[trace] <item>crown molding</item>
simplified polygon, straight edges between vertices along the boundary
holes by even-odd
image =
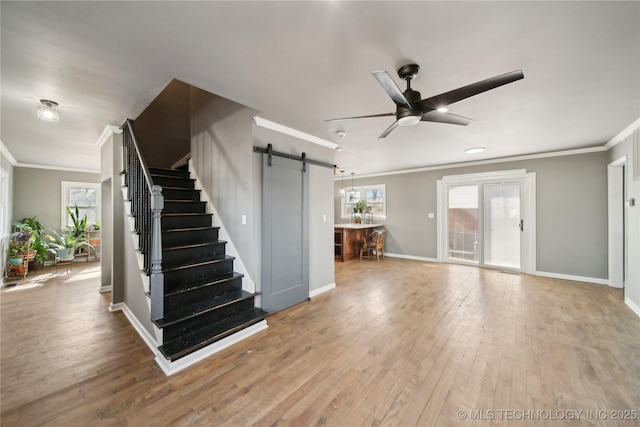
[[[56,170],[70,172],[90,173],[95,174],[100,174],[100,170],[88,169],[75,168],[58,166],[46,165],[35,164],[21,163],[17,163],[13,166],[18,167],[39,169]]]
[[[15,158],[4,144],[0,140],[0,151],[9,161],[13,166],[17,166],[17,162]]]
[[[604,145],[605,149],[609,149],[623,141],[635,131],[640,128],[640,117],[638,119],[631,123],[628,127],[623,130]]]
[[[95,144],[99,147],[102,147],[108,140],[113,134],[121,134],[122,132],[122,128],[121,130],[118,126],[110,125],[106,125],[102,133]]]
[[[574,155],[606,151],[605,146],[593,147],[569,150],[558,151],[508,157],[489,159],[471,162],[452,163],[434,166],[394,171],[368,174],[360,174],[357,178],[364,178],[413,173],[439,170],[492,164],[509,162],[527,160]],[[336,177],[333,181],[337,181],[340,177]]]
[[[265,128],[297,138],[334,150],[340,146],[334,142],[328,141],[323,139],[297,130],[265,119],[255,115],[254,122],[257,126]]]

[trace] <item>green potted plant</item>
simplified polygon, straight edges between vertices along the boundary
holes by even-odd
[[[366,201],[364,200],[360,200],[354,204],[354,212],[357,213],[364,213],[367,208],[368,207]]]
[[[72,220],[73,225],[70,228],[76,237],[79,237],[85,235],[87,228],[87,219],[86,215],[80,220],[79,213],[79,209],[76,203],[73,210],[68,206],[66,209]]]
[[[9,250],[8,257],[10,265],[22,265],[25,256],[27,251],[26,245],[18,245],[16,246],[11,246]]]
[[[73,258],[77,250],[84,247],[90,248],[94,247],[86,240],[84,234],[77,236],[72,229],[59,231],[61,232],[52,231],[53,236],[48,236],[50,241],[49,246],[56,250],[58,258],[63,259],[68,259]]]

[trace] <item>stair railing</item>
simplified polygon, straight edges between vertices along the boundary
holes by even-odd
[[[146,163],[142,157],[134,134],[131,120],[127,119],[122,127],[123,133],[123,159],[125,184],[127,188],[127,195],[131,208],[131,214],[134,219],[134,228],[139,237],[139,246],[144,262],[143,270],[150,278],[149,292],[151,299],[151,320],[157,320],[163,317],[164,311],[164,279],[162,271],[162,256],[161,213],[164,206],[164,198],[162,194],[162,187],[154,184]]]

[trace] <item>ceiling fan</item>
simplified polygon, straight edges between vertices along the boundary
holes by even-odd
[[[352,119],[392,116],[396,116],[396,121],[381,134],[378,138],[384,138],[398,126],[412,126],[421,121],[445,123],[467,126],[473,119],[449,113],[447,106],[459,101],[481,93],[524,78],[523,72],[519,70],[508,73],[481,81],[428,98],[420,100],[420,92],[411,89],[411,81],[418,73],[420,67],[416,64],[407,64],[398,69],[398,76],[407,82],[407,88],[403,93],[386,71],[374,71],[373,75],[396,105],[396,112],[371,115],[341,118],[326,120],[327,122]]]

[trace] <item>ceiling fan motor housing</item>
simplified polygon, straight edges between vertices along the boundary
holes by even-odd
[[[420,102],[420,92],[411,89],[407,89],[403,94],[407,100],[413,107],[412,109],[405,105],[397,104],[396,119],[400,121],[401,125],[403,125],[405,121],[401,121],[399,120],[405,117],[422,117],[422,112],[418,106],[414,106],[415,103]]]

